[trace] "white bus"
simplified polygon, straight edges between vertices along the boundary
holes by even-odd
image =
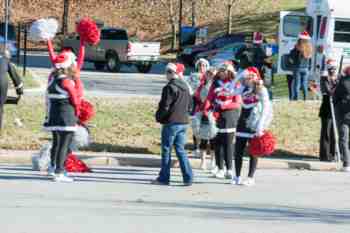
[[[344,66],[350,64],[350,0],[308,0],[306,8],[306,12],[280,12],[279,43],[278,73],[283,74],[291,74],[291,68],[287,60],[289,53],[293,48],[298,39],[299,32],[307,30],[312,38],[312,42],[314,46],[314,55],[313,57],[310,75],[317,80],[319,76],[319,68],[321,64],[321,55],[318,51],[320,47],[323,47],[326,58],[334,58],[339,64],[342,54],[344,57]]]

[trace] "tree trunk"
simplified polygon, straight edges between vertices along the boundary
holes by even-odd
[[[231,34],[232,24],[232,6],[231,2],[228,6],[228,13],[227,28],[227,34]]]
[[[65,36],[68,32],[68,23],[69,9],[70,1],[68,0],[64,0],[64,7],[62,23],[62,32]]]
[[[178,40],[179,48],[178,46],[179,50],[180,52],[181,50],[181,42],[182,34],[181,30],[182,26],[182,21],[183,5],[183,0],[179,0],[179,29],[178,27],[179,33],[179,42]]]
[[[171,27],[172,39],[171,47],[171,51],[175,51],[176,44],[177,44],[176,27],[176,17],[174,13],[174,7],[173,0],[169,0],[169,14]]]
[[[192,0],[192,27],[195,27],[196,25],[196,0]]]

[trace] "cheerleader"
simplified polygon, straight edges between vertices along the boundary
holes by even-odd
[[[196,112],[197,106],[201,103],[199,103],[197,98],[194,96],[198,89],[205,79],[205,75],[210,66],[209,62],[206,59],[202,58],[195,63],[195,72],[193,73],[186,79],[185,80],[189,86],[190,92],[190,93],[193,97],[193,101],[192,118],[192,120]],[[193,142],[194,146],[193,155],[197,157],[200,156],[200,147],[199,149],[200,140],[196,138],[197,137],[193,135]]]
[[[44,129],[51,132],[53,136],[53,142],[51,152],[51,168],[55,168],[53,176],[54,181],[61,182],[74,182],[73,178],[69,177],[64,171],[64,164],[70,146],[72,142],[74,133],[77,129],[78,117],[80,113],[79,103],[79,98],[76,89],[74,80],[77,76],[77,65],[75,60],[76,58],[72,52],[64,51],[53,59],[55,66],[55,68],[51,75],[50,81],[47,88],[47,94],[48,114],[44,124]],[[49,171],[50,174],[53,171]]]
[[[237,91],[239,86],[239,84],[235,78],[235,71],[232,65],[224,64],[220,69],[216,75],[204,106],[205,116],[209,116],[209,112],[214,112],[213,114],[217,121],[218,132],[215,141],[215,158],[218,171],[214,171],[214,177],[222,179],[224,178],[228,179],[232,179],[233,175],[232,170],[232,166],[234,143],[237,123],[240,115],[241,102],[241,98]],[[226,173],[224,170],[224,160],[226,167]]]
[[[211,86],[214,78],[216,74],[216,69],[213,67],[208,70],[203,77],[203,81],[201,83],[194,96],[197,103],[195,116],[200,116],[199,123],[199,131],[195,138],[200,139],[199,149],[200,148],[201,165],[199,166],[204,170],[208,169],[206,160],[207,152],[210,156],[212,150],[214,150],[214,142],[213,138],[216,137],[210,131],[211,127],[211,123],[207,117],[203,116],[204,104],[206,100]],[[214,168],[215,166],[215,161],[214,156],[211,156],[211,167]],[[200,133],[204,130],[209,132],[204,132],[204,136]]]
[[[235,147],[235,169],[236,175],[233,179],[232,183],[238,185],[242,184],[245,185],[250,186],[255,184],[254,175],[257,167],[258,159],[250,154],[248,179],[242,182],[241,177],[241,171],[243,163],[243,155],[249,139],[258,136],[258,137],[262,136],[272,120],[272,108],[267,90],[264,86],[258,70],[254,67],[250,67],[245,70],[243,82],[244,87],[242,94],[242,112],[238,121],[236,142]]]

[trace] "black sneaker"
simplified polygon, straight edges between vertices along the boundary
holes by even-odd
[[[166,182],[162,182],[157,179],[156,179],[152,181],[151,180],[151,184],[156,185],[165,185],[166,186],[170,184]]]
[[[184,182],[184,186],[192,186],[193,182],[191,181],[189,182]]]

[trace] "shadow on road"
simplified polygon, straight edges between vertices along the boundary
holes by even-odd
[[[219,219],[256,220],[260,221],[281,222],[295,222],[316,223],[339,224],[348,224],[350,217],[350,210],[340,210],[316,208],[302,208],[280,205],[264,205],[251,203],[243,205],[235,205],[227,203],[204,202],[190,203],[168,202],[144,201],[141,203],[137,201],[129,202],[143,210],[147,205],[153,208],[152,216],[183,216],[213,219],[211,218]],[[142,215],[142,211],[135,210],[135,215]],[[149,216],[148,212],[143,214]]]
[[[152,154],[152,151],[145,147],[141,147],[129,146],[112,144],[98,143],[94,143],[96,142],[92,143],[91,143],[89,147],[85,148],[86,149],[93,152],[103,152],[122,153],[141,154]]]

